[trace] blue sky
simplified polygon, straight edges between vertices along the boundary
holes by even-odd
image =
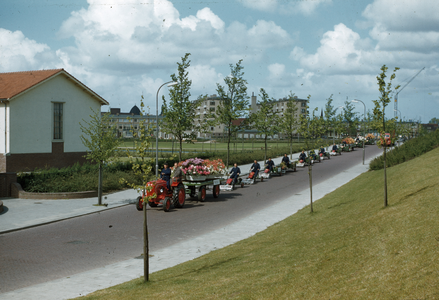
[[[384,63],[391,69],[400,67],[395,82],[403,85],[423,67],[425,68],[399,95],[398,108],[403,118],[420,120],[426,122],[439,115],[439,0],[307,0],[299,1],[277,0],[177,1],[153,0],[3,0],[0,4],[0,72],[63,68],[103,97],[114,107],[127,111],[144,96],[148,106],[155,112],[155,97],[158,87],[176,72],[176,64],[186,52],[192,53],[189,75],[193,82],[191,92],[193,100],[201,94],[216,94],[216,84],[229,74],[229,66],[242,58],[249,94],[258,94],[261,87],[276,99],[287,96],[291,91],[301,99],[311,95],[310,106],[322,108],[332,93],[335,106],[343,105],[346,100],[359,99],[364,101],[368,110],[373,108],[371,100],[379,97],[376,77]],[[390,116],[394,115],[393,102],[385,112]],[[363,113],[363,105],[356,104],[357,112]]]

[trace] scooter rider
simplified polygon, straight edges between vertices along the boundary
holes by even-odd
[[[338,147],[337,146],[334,142],[332,149],[332,151],[337,152]]]
[[[324,155],[325,153],[325,149],[322,145],[319,152],[319,155],[322,154]]]
[[[258,175],[260,168],[260,164],[256,161],[258,160],[254,160],[254,162],[251,167],[250,170],[250,172],[254,172],[254,174],[253,178],[256,179]]]
[[[316,160],[317,159],[317,155],[316,155],[314,150],[311,150],[310,153],[310,157],[312,160]]]
[[[266,169],[267,169],[271,172],[274,166],[274,162],[270,159],[272,158],[268,158]]]
[[[287,154],[284,154],[284,157],[282,159],[282,163],[283,161],[286,165],[287,167],[290,163],[290,160]]]
[[[299,156],[299,161],[307,162],[306,161],[306,157],[307,159],[306,153],[304,151],[303,149]]]
[[[231,169],[230,174],[230,178],[234,179],[233,180],[233,182],[237,182],[236,181],[241,172],[239,166],[238,168],[237,163],[234,163],[234,167]]]
[[[167,183],[167,187],[169,191],[170,189],[170,184],[171,170],[168,166],[168,163],[165,162],[164,165],[164,167],[161,172],[161,179],[166,181]]]

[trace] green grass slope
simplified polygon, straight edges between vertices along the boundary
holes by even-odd
[[[422,156],[388,169],[389,197],[389,206],[383,209],[383,170],[365,173],[315,203],[315,212],[311,214],[308,206],[289,218],[248,239],[181,265],[152,274],[148,284],[139,279],[91,294],[84,299],[435,299],[439,298],[439,170],[436,163],[439,157],[439,149],[435,149]]]

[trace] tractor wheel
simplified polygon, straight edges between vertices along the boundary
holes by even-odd
[[[163,201],[163,209],[165,212],[169,212],[169,211],[171,208],[171,199],[169,197],[165,197],[165,199]]]
[[[261,180],[262,183],[264,178],[263,177],[260,178]]]
[[[244,188],[244,183],[241,183],[241,188]]]
[[[205,201],[206,197],[206,188],[205,186],[201,186],[199,189],[198,194],[198,201],[203,202]]]
[[[218,198],[220,193],[220,186],[218,185],[214,185],[213,190],[213,196],[214,198]]]
[[[173,201],[174,207],[178,208],[182,208],[184,206],[185,202],[185,196],[186,198],[185,190],[183,184],[179,184],[174,192],[174,197]]]
[[[142,198],[140,195],[136,200],[136,208],[138,211],[142,211],[143,209],[143,203]]]

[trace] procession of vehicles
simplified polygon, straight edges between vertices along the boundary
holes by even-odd
[[[207,195],[207,191],[211,191],[214,198],[218,198],[221,191],[232,191],[238,186],[242,188],[246,185],[251,185],[259,181],[261,182],[274,176],[281,176],[289,172],[296,172],[298,167],[305,167],[330,158],[331,156],[340,155],[343,150],[349,152],[354,150],[355,146],[348,144],[333,148],[329,151],[321,151],[317,154],[312,149],[309,153],[305,160],[291,161],[285,156],[282,162],[276,165],[269,159],[263,170],[259,170],[255,172],[251,169],[245,174],[241,174],[237,177],[233,178],[223,175],[217,175],[195,176],[187,175],[178,179],[172,178],[169,183],[165,180],[160,179],[148,182],[142,195],[137,198],[136,205],[137,210],[143,210],[144,203],[148,203],[151,208],[161,205],[163,210],[167,212],[173,208],[183,208],[187,197],[188,196],[201,202],[205,201]]]

